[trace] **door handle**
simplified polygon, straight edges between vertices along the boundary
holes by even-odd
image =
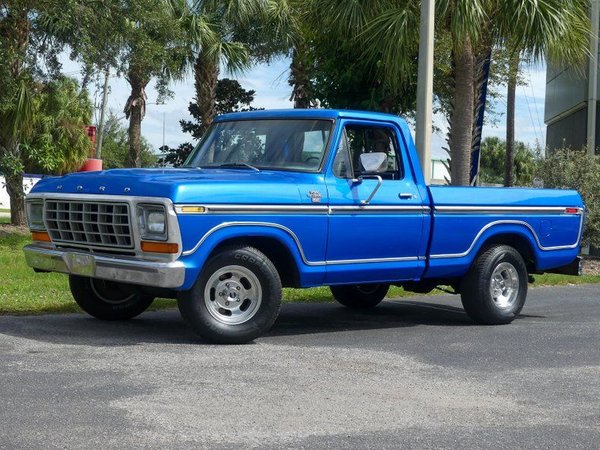
[[[413,199],[415,196],[411,193],[399,193],[398,196],[401,199]]]

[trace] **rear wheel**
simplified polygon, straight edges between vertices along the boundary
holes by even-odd
[[[473,265],[461,283],[461,297],[464,308],[468,315],[476,322],[482,324],[504,324],[512,322],[522,309],[526,299],[528,284],[527,269],[522,257],[514,248],[506,245],[498,245],[488,249],[478,256]]]
[[[269,330],[278,316],[281,304],[282,288],[278,272],[270,260],[257,249],[250,247],[226,249],[208,261],[192,290],[181,293],[178,300],[178,306],[182,316],[192,327],[197,334],[215,343],[232,344],[246,343],[260,336]]]
[[[116,282],[79,276],[69,275],[69,283],[72,295],[79,306],[87,313],[99,319],[106,320],[123,320],[130,319],[142,313],[150,306],[154,299],[152,296],[144,295],[136,292],[128,286]]]
[[[385,297],[389,289],[389,284],[361,284],[359,285],[351,285],[331,286],[330,289],[335,299],[342,305],[355,309],[368,309],[377,306]]]

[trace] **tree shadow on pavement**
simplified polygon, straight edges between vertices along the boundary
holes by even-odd
[[[284,305],[276,323],[270,332],[269,336],[285,336],[290,335],[344,331],[411,327],[419,325],[450,326],[468,326],[473,324],[461,307],[457,307],[446,304],[406,300],[392,300],[383,302],[375,308],[366,310],[353,310],[334,303],[315,305],[294,304]]]
[[[154,343],[180,345],[195,345],[205,343],[201,338],[197,337],[185,323],[176,309],[158,311],[149,311],[132,320],[120,322],[101,321],[82,314],[70,314],[31,316],[8,316],[0,317],[0,335],[4,334],[27,339],[52,343],[74,345],[109,346],[125,346],[146,343]],[[462,308],[440,303],[425,302],[408,300],[393,300],[384,302],[374,309],[362,311],[351,310],[335,303],[306,303],[284,304],[278,320],[266,337],[272,337],[359,330],[369,330],[411,327],[421,325],[446,326],[470,326],[474,323],[467,317]],[[3,346],[0,340],[0,351]]]

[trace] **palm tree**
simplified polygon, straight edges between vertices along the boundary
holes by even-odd
[[[450,53],[449,79],[443,79],[445,85],[438,94],[450,97],[440,99],[449,121],[449,145],[452,185],[468,185],[470,179],[472,141],[478,130],[474,130],[474,118],[477,113],[484,113],[482,90],[486,87],[489,74],[483,69],[492,55],[492,49],[499,47],[513,49],[517,57],[523,53],[538,59],[548,50],[550,59],[579,61],[587,46],[589,23],[587,16],[589,0],[436,0],[436,47],[440,45]],[[382,0],[375,2],[367,2],[332,0],[313,0],[313,9],[320,11],[326,22],[320,24],[322,29],[341,34],[355,40],[360,56],[378,68],[384,83],[392,86],[409,82],[412,75],[411,66],[416,54],[419,4],[408,0]],[[509,89],[514,100],[515,78],[512,74],[509,78]],[[515,73],[516,56],[513,60],[511,73]],[[443,58],[437,57],[436,63]]]
[[[314,29],[310,25],[314,16],[314,12],[310,6],[310,2],[299,0],[271,0],[268,18],[269,28],[272,30],[268,38],[280,46],[279,51],[276,47],[273,52],[291,55],[290,72],[288,82],[292,89],[290,98],[293,102],[295,108],[310,108],[315,106],[316,102],[313,93],[311,78],[313,66],[310,43]]]
[[[170,4],[169,0],[136,0],[116,3],[122,6],[122,16],[114,17],[115,25],[122,36],[123,46],[119,56],[120,66],[131,89],[130,95],[125,104],[124,112],[129,121],[130,166],[141,167],[142,161],[141,157],[142,153],[141,124],[145,115],[147,95],[145,90],[148,84],[153,78],[157,80],[156,86],[159,93],[159,100],[169,96],[168,83],[172,80],[181,79],[186,72],[182,63],[187,52],[184,43],[185,33],[177,19],[169,8]]]
[[[187,33],[188,38],[187,42],[188,50],[185,66],[193,68],[196,96],[195,100],[201,115],[201,131],[204,132],[210,125],[215,115],[215,105],[216,89],[222,63],[229,73],[240,73],[252,64],[251,43],[237,38],[242,35],[246,38],[252,34],[247,31],[264,23],[268,6],[267,0],[238,0],[218,1],[196,0],[192,2],[185,0],[170,0],[171,9]],[[255,33],[251,38],[258,39]]]
[[[357,55],[378,68],[384,83],[393,88],[410,83],[414,74],[414,63],[418,50],[418,41],[419,3],[409,0],[383,0],[376,2],[345,2],[338,0],[313,0],[313,9],[317,10],[328,20],[326,29],[346,35],[356,41]],[[473,132],[473,112],[476,70],[474,60],[481,38],[481,24],[487,22],[486,0],[438,0],[436,7],[438,37],[450,42],[453,87],[448,112],[451,129],[449,141],[450,147],[452,185],[469,185],[471,145]]]
[[[590,36],[589,1],[585,0],[516,0],[509,3],[498,1],[497,8],[498,40],[503,43],[510,52],[507,85],[507,126],[506,137],[505,186],[512,186],[515,180],[514,171],[515,147],[515,111],[516,89],[521,58],[531,61],[541,60],[546,54],[550,63],[581,65],[585,60]]]

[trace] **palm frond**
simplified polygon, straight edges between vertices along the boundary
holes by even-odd
[[[392,87],[397,87],[403,84],[411,77],[415,58],[418,51],[418,34],[413,31],[419,27],[419,14],[418,5],[409,3],[402,7],[396,7],[388,9],[370,21],[356,39],[363,47],[362,56],[366,61],[377,66],[387,84]]]
[[[17,90],[13,107],[8,110],[6,128],[9,132],[11,138],[16,139],[22,137],[28,133],[31,129],[33,121],[33,103],[32,96],[26,81],[22,80]]]
[[[589,40],[591,35],[588,0],[514,0],[510,2],[505,2],[498,0],[497,4],[498,30],[499,38],[516,51],[525,53],[528,58],[535,60],[542,60],[546,55],[554,62],[574,64],[582,64],[588,55]]]
[[[217,52],[220,56],[221,61],[224,65],[226,69],[230,74],[235,75],[243,73],[248,68],[251,63],[250,53],[244,44],[237,42],[222,42],[219,46]]]

